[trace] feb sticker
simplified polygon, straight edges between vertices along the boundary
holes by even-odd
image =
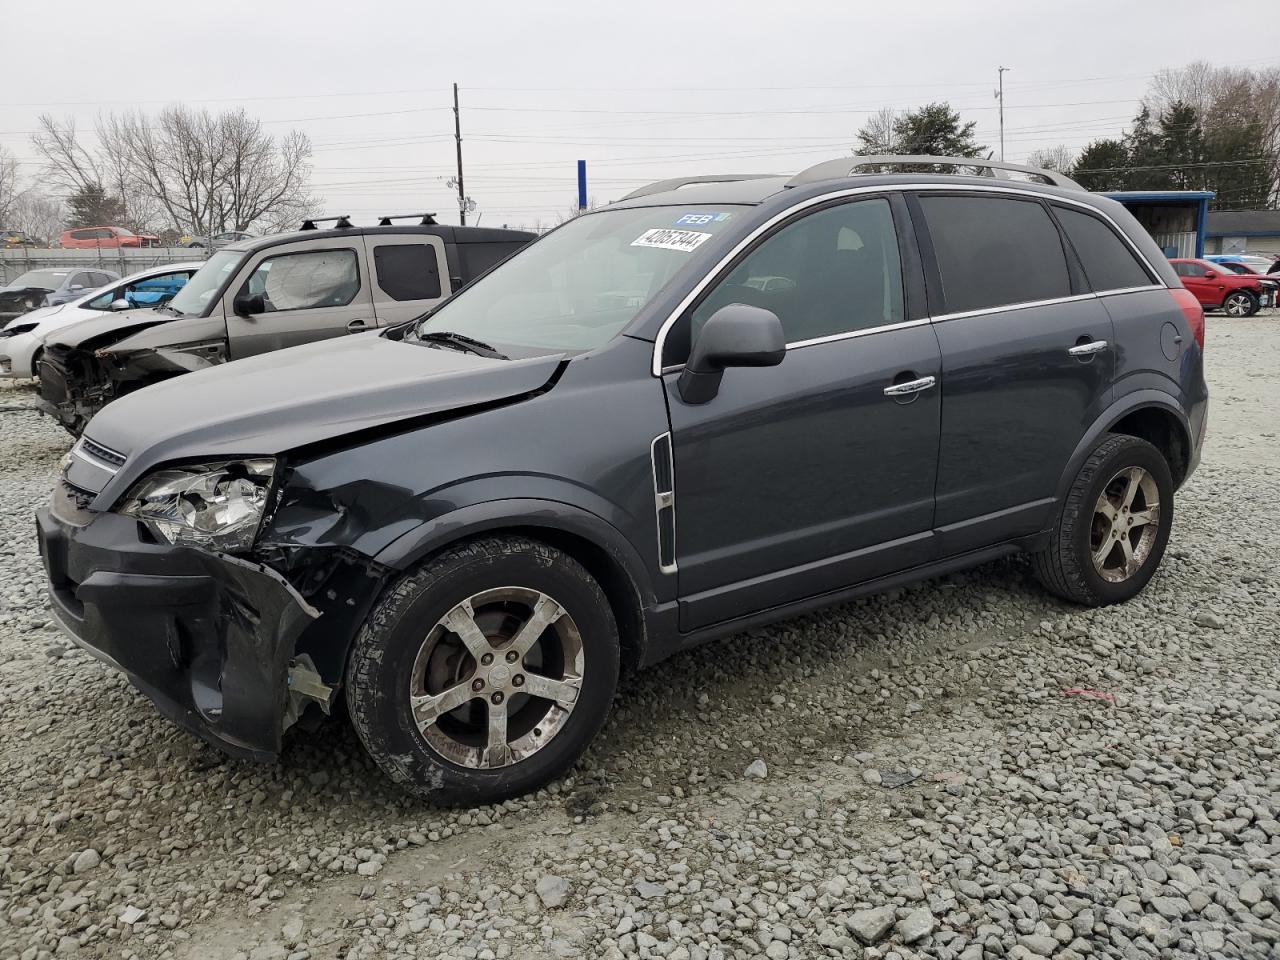
[[[667,228],[654,228],[647,231],[631,243],[631,246],[650,247],[668,249],[684,252],[691,252],[712,236],[712,234],[700,232]]]
[[[685,214],[675,221],[675,226],[704,226],[708,224],[727,221],[731,218],[732,214],[728,212],[698,212]]]

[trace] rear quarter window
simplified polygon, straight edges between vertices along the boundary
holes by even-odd
[[[1076,210],[1055,206],[1055,212],[1077,255],[1093,290],[1098,292],[1151,285],[1154,281],[1128,245],[1105,223],[1092,215]]]
[[[441,295],[441,286],[437,256],[434,247],[419,243],[389,245],[384,244],[374,247],[374,263],[379,287],[395,301],[405,301],[438,299]]]
[[[923,211],[936,256],[948,313],[968,312],[1070,296],[1071,287],[1066,258],[1058,230],[1039,201],[987,196],[921,196],[918,200]]]

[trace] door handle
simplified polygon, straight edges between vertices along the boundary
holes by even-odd
[[[931,388],[936,384],[936,379],[933,375],[920,378],[902,383],[896,383],[883,388],[884,396],[895,397],[915,394]]]
[[[370,321],[363,319],[354,319],[347,323],[346,328],[348,332],[355,333],[371,329],[370,325]]]
[[[1068,349],[1067,352],[1070,356],[1077,357],[1084,357],[1093,355],[1108,349],[1108,342],[1104,340],[1098,340],[1079,344]]]

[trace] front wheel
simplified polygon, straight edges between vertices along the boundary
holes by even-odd
[[[1155,573],[1167,544],[1173,517],[1173,484],[1170,468],[1161,452],[1146,440],[1126,435],[1107,435],[1087,458],[1068,493],[1047,547],[1033,556],[1033,568],[1043,585],[1058,596],[1088,606],[1101,606],[1128,600],[1140,592]]]
[[[1236,291],[1227,296],[1224,300],[1222,309],[1230,316],[1243,318],[1251,316],[1260,310],[1260,300],[1247,291]]]
[[[619,639],[613,611],[596,581],[573,558],[540,542],[520,537],[489,537],[450,548],[392,586],[376,606],[354,644],[348,668],[347,701],[352,722],[364,746],[386,774],[423,798],[442,803],[493,803],[533,790],[568,770],[601,728],[611,705],[619,670]]]

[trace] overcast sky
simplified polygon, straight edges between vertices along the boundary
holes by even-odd
[[[1006,65],[1006,159],[1019,162],[1033,149],[1117,135],[1135,111],[1152,72],[1199,58],[1257,66],[1280,63],[1279,29],[1262,4],[1131,0],[1040,2],[751,2],[425,2],[421,0],[216,0],[210,3],[59,1],[54,14],[39,4],[6,0],[0,6],[6,80],[0,88],[0,143],[23,160],[23,174],[40,174],[28,139],[41,112],[74,117],[85,131],[102,110],[158,109],[171,101],[215,109],[242,105],[277,131],[304,129],[315,144],[313,186],[327,210],[368,222],[375,214],[433,210],[456,223],[457,203],[445,184],[455,165],[450,84],[461,87],[466,185],[484,225],[550,223],[576,201],[575,160],[587,159],[590,195],[602,204],[649,180],[690,173],[787,172],[848,152],[867,115],[885,106],[903,109],[945,99],[978,124],[979,142],[997,147],[996,67]],[[1230,43],[1205,43],[1225,22],[1232,26]]]

